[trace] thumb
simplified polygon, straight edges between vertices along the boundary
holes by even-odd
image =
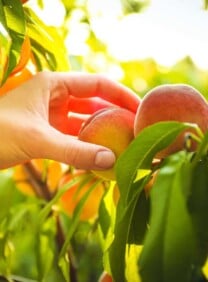
[[[41,143],[41,150],[42,154],[41,158],[45,158],[50,159],[71,165],[81,169],[91,170],[92,169],[98,170],[107,169],[111,168],[115,162],[115,156],[113,152],[109,149],[102,146],[89,143],[78,140],[76,137],[64,134],[58,131],[51,126],[45,133],[43,139],[44,139]]]

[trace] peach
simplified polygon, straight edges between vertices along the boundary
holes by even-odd
[[[116,106],[114,107],[109,107],[95,112],[84,124],[79,133],[78,138],[83,141],[100,145],[104,146],[112,150],[117,158],[127,147],[134,138],[134,122],[135,114],[128,110]],[[115,174],[114,168],[102,171],[93,171],[95,174],[105,179],[111,180],[115,180]]]
[[[135,137],[146,127],[155,123],[162,121],[175,121],[193,123],[198,125],[204,133],[208,128],[208,106],[207,102],[201,93],[191,86],[184,84],[163,84],[165,85],[158,86],[149,91],[144,97],[141,102],[136,114],[134,127],[134,131]],[[181,150],[184,148],[185,136],[186,130],[180,134],[172,144],[160,152],[155,156],[158,158],[163,158],[173,153]],[[196,142],[191,142],[190,151],[194,151],[196,148]],[[188,130],[189,132],[192,130]]]

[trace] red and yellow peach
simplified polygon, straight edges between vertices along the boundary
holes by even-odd
[[[183,84],[166,84],[154,88],[147,93],[142,100],[138,109],[135,119],[134,131],[135,137],[146,127],[155,123],[162,121],[175,121],[193,123],[198,125],[202,132],[206,132],[208,128],[208,106],[207,102],[201,93],[194,88],[189,85]],[[169,146],[157,154],[156,158],[163,158],[167,156],[184,148],[184,137],[186,131],[177,137],[175,141]],[[196,147],[196,143],[192,142],[190,149],[192,152]]]
[[[117,107],[110,107],[98,111],[93,114],[85,123],[81,129],[79,133],[79,139],[83,141],[100,145],[104,146],[112,150],[117,158],[127,147],[134,138],[134,122],[135,114],[132,112],[123,108]],[[103,171],[94,171],[95,174],[103,178],[113,180],[115,179],[115,175],[114,168]]]

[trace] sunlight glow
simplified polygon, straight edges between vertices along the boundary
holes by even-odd
[[[202,9],[202,2],[191,0],[153,0],[150,6],[142,13],[129,15],[117,21],[110,16],[97,19],[99,23],[98,27],[94,19],[94,28],[98,35],[107,43],[109,51],[117,59],[126,61],[129,60],[149,58],[152,57],[160,64],[166,66],[170,66],[186,56],[190,56],[199,67],[208,69],[208,57],[207,53],[208,47],[208,38],[207,34],[208,18],[208,12]]]
[[[150,6],[143,12],[139,14],[133,14],[126,16],[122,16],[121,4],[119,0],[102,0],[98,1],[94,0],[88,0],[88,6],[91,22],[90,24],[96,34],[107,46],[110,55],[117,59],[124,61],[139,59],[152,58],[163,66],[171,66],[186,56],[190,56],[195,63],[199,67],[203,69],[208,69],[208,35],[207,31],[208,23],[208,12],[203,9],[203,1],[197,0],[152,0]],[[69,34],[66,40],[66,44],[71,55],[87,55],[89,50],[86,41],[89,31],[86,24],[78,25],[76,21],[72,19],[69,23]],[[50,0],[41,13],[42,17],[46,23],[57,26],[62,24],[64,16],[64,11],[60,0]],[[54,11],[56,11],[56,15],[54,17]]]

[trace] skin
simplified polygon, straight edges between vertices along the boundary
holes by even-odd
[[[146,127],[157,122],[162,121],[174,121],[194,123],[198,125],[204,133],[208,128],[208,105],[206,101],[202,95],[197,90],[192,87],[188,85],[182,84],[175,84],[171,85],[162,85],[154,88],[144,97],[136,114],[134,129],[135,137]],[[176,139],[176,141],[167,148],[159,153],[156,157],[161,158],[168,156],[170,154],[171,154],[184,148],[184,137],[185,131]],[[195,150],[196,145],[193,141],[190,150]]]
[[[76,135],[80,128],[81,122],[90,114],[87,107],[81,117],[68,117],[68,113],[72,111],[76,114],[79,114],[79,109],[69,102],[72,96],[75,99],[79,99],[81,106],[83,98],[88,99],[89,106],[95,103],[91,98],[98,97],[104,101],[121,106],[135,112],[140,102],[138,97],[129,89],[103,76],[84,73],[74,73],[40,72],[32,78],[18,87],[8,92],[0,97],[0,138],[1,142],[0,151],[0,169],[6,168],[37,158],[44,158],[49,159],[76,166],[74,167],[85,169],[104,169],[112,167],[115,161],[115,156],[111,150],[102,146],[83,142],[77,139]],[[72,130],[73,136],[71,134]]]
[[[118,107],[111,107],[109,108],[100,110],[90,117],[86,122],[82,128],[79,134],[79,139],[83,141],[101,145],[107,147],[112,150],[117,158],[127,147],[134,137],[134,131],[133,133],[134,126],[134,122],[135,114],[125,109]],[[104,171],[93,171],[97,175],[107,179],[114,180],[115,176],[114,168]]]

